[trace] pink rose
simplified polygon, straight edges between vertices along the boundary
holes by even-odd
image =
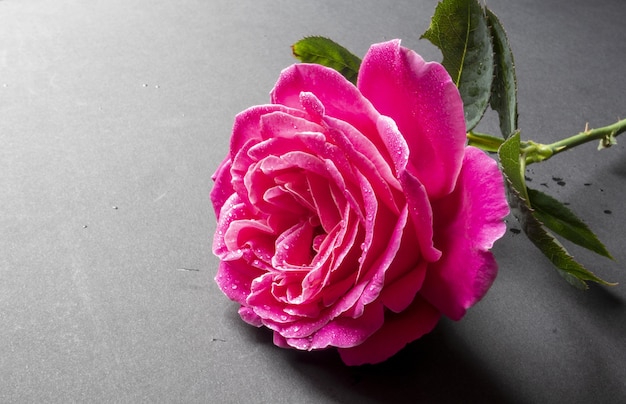
[[[434,328],[442,314],[457,320],[488,291],[498,270],[489,248],[505,231],[504,217],[508,214],[503,181],[495,161],[478,149],[467,147],[462,100],[453,82],[440,64],[427,62],[396,40],[372,46],[363,60],[356,87],[334,70],[313,64],[296,64],[284,70],[271,94],[271,104],[253,107],[236,116],[229,154],[216,171],[211,196],[218,221],[212,248],[221,261],[215,281],[227,296],[241,305],[239,315],[248,323],[273,329],[275,345],[307,350],[337,347],[344,362],[350,365],[381,362]]]

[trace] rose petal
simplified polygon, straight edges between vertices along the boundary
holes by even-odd
[[[398,313],[406,309],[411,304],[422,285],[425,278],[427,262],[422,261],[393,282],[385,285],[381,292],[381,300],[384,305],[393,312]]]
[[[338,206],[338,201],[333,197],[332,186],[326,178],[316,175],[311,175],[307,173],[306,179],[309,186],[310,192],[315,208],[316,213],[324,230],[328,234],[338,224],[341,219],[341,216],[344,209],[343,206]],[[343,203],[339,202],[341,205],[345,205]]]
[[[313,107],[310,100],[302,97],[301,93],[313,93],[324,108],[324,114],[350,124],[373,142],[377,150],[385,151],[385,147],[378,135],[376,128],[376,122],[379,114],[368,99],[362,95],[356,87],[335,70],[320,65],[303,63],[290,66],[282,71],[278,81],[271,93],[271,103],[279,104],[296,109],[311,111]],[[316,108],[314,113],[318,115],[320,110]]]
[[[240,316],[245,322],[249,324],[257,327],[261,327],[263,324],[262,320],[252,309],[248,307],[242,306],[238,311]]]
[[[428,261],[435,261],[439,259],[441,255],[441,251],[435,248],[433,240],[433,214],[430,203],[425,188],[419,181],[419,180],[407,171],[403,171],[400,175],[400,180],[406,196],[409,209],[409,213],[416,231],[420,249],[423,257]]]
[[[323,132],[323,128],[316,124],[300,117],[294,116],[292,111],[288,113],[281,111],[277,111],[263,115],[260,119],[261,123],[261,132],[264,139],[279,138],[284,138],[293,139],[298,133],[305,132]]]
[[[358,77],[358,88],[380,113],[392,118],[408,143],[410,154],[407,169],[418,178],[425,187],[430,198],[438,198],[451,192],[460,169],[465,141],[465,124],[462,101],[456,87],[446,71],[440,64],[432,62],[427,63],[416,53],[400,46],[399,39],[387,42],[373,45],[364,57]]]
[[[219,212],[226,201],[234,192],[231,180],[232,178],[230,173],[231,165],[231,161],[230,157],[226,157],[221,163],[216,170],[212,177],[214,185],[210,193],[210,199],[212,203],[216,217],[219,221]]]
[[[262,275],[261,271],[249,265],[243,260],[235,260],[233,261],[221,261],[219,265],[217,274],[215,278],[216,283],[225,295],[230,299],[242,305],[247,305],[246,302],[247,297],[250,292],[251,286],[253,279]]]
[[[279,111],[292,115],[295,117],[306,118],[306,114],[299,110],[288,108],[282,105],[262,105],[252,107],[239,113],[235,118],[230,145],[231,156],[235,154],[250,140],[257,142],[262,140],[262,129],[261,118],[265,115]]]
[[[460,319],[465,314],[466,310],[482,298],[492,284],[497,272],[497,264],[489,250],[495,241],[503,235],[506,229],[503,219],[510,211],[505,197],[503,179],[495,161],[483,152],[473,147],[467,147],[464,163],[455,192],[434,205],[435,227],[435,244],[444,251],[441,260],[430,265],[421,292],[424,297],[447,316],[455,320]]]
[[[403,236],[403,232],[406,227],[408,216],[408,211],[406,206],[398,218],[395,226],[386,231],[386,229],[380,229],[380,234],[386,234],[385,245],[385,249],[378,254],[375,261],[370,264],[367,269],[363,270],[365,273],[364,280],[368,283],[364,291],[362,296],[354,307],[358,316],[364,306],[374,301],[380,294],[384,286],[385,274],[394,260],[402,242]],[[390,226],[389,218],[385,218],[375,225],[378,226]],[[379,231],[375,227],[374,231]],[[379,238],[379,242],[384,241]]]
[[[226,200],[220,212],[216,231],[213,238],[212,251],[220,260],[229,260],[241,258],[241,254],[231,250],[227,247],[233,244],[228,240],[226,240],[226,235],[230,226],[233,221],[249,217],[246,207],[241,201],[237,194],[232,194],[230,198]]]
[[[342,151],[347,159],[355,170],[360,172],[367,177],[372,186],[376,191],[381,202],[388,206],[390,210],[398,213],[399,209],[396,203],[393,191],[400,189],[400,185],[397,179],[393,174],[388,163],[382,157],[380,153],[368,139],[351,132],[355,132],[351,126],[331,118],[327,118],[333,128],[328,133],[329,140],[335,143]]]
[[[384,325],[360,345],[349,348],[343,348],[337,349],[344,363],[351,366],[369,363],[373,364],[381,362],[395,354],[407,344],[419,338],[433,329],[440,318],[440,313],[432,306],[421,298],[418,295],[411,305],[401,313],[386,313]]]
[[[303,338],[286,338],[285,341],[288,345],[299,349],[310,350],[327,348],[328,346],[343,347],[351,347],[362,343],[371,335],[383,325],[384,319],[384,312],[381,304],[370,304],[361,316],[357,318],[339,317],[333,320],[316,332],[311,337]]]
[[[311,248],[314,230],[308,221],[302,221],[280,235],[276,240],[276,251],[274,257],[272,257],[272,266],[278,267],[287,263],[291,265],[301,266],[310,265],[312,257],[312,249]]]

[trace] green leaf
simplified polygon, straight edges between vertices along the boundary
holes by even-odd
[[[500,128],[502,135],[505,139],[512,135],[518,128],[517,86],[513,54],[511,49],[504,29],[497,17],[491,10],[487,9],[486,11],[491,33],[493,39],[494,59],[494,79],[491,91],[490,105],[492,109],[498,113],[500,124]]]
[[[521,214],[517,217],[523,229],[530,240],[553,264],[556,268],[559,274],[570,284],[580,289],[586,289],[587,285],[585,281],[591,281],[606,285],[612,285],[598,277],[588,270],[574,259],[554,236],[546,230],[541,221],[537,219],[530,208],[525,204],[519,207]]]
[[[292,45],[292,51],[294,56],[302,62],[319,64],[334,69],[340,73],[348,80],[356,84],[357,77],[361,62],[361,59],[353,54],[342,46],[327,38],[319,36],[311,36],[303,39]]]
[[[481,119],[488,105],[491,92],[494,65],[493,52],[490,32],[484,10],[477,0],[443,0],[437,6],[429,28],[421,37],[427,39],[441,50],[443,55],[442,63],[459,89],[464,105],[465,116],[467,131],[473,129]]]
[[[525,233],[530,240],[553,264],[560,275],[570,284],[581,289],[587,289],[586,281],[591,281],[606,285],[612,285],[595,275],[574,259],[557,239],[545,228],[543,223],[537,217],[529,202],[528,192],[523,174],[524,166],[524,157],[520,153],[520,141],[519,132],[517,132],[503,143],[498,153],[501,166],[505,178],[510,207]]]
[[[573,212],[560,202],[552,197],[537,190],[532,189],[528,189],[528,193],[530,198],[530,204],[534,211],[534,216],[542,222],[547,227],[556,233],[576,244],[595,252],[598,254],[612,259],[612,257],[606,248],[593,232]]]
[[[498,152],[499,159],[503,174],[509,183],[510,182],[514,190],[526,201],[529,200],[524,176],[525,164],[520,154],[521,146],[520,134],[517,131],[513,136],[509,137],[501,146]]]

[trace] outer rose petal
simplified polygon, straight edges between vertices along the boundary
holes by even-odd
[[[290,114],[297,117],[304,118],[306,115],[299,111],[290,109],[280,105],[262,105],[252,107],[238,114],[235,118],[232,135],[230,143],[230,152],[233,157],[249,140],[254,139],[258,141],[262,139],[261,135],[262,131],[262,123],[261,118],[266,115],[278,111]]]
[[[215,183],[213,188],[210,193],[210,198],[213,204],[215,216],[219,219],[219,213],[226,200],[228,200],[234,192],[232,184],[232,178],[230,173],[231,163],[231,159],[227,157],[218,167],[212,177],[212,179]]]
[[[456,87],[442,65],[434,62],[427,63],[415,52],[400,46],[399,39],[387,42],[373,45],[364,57],[358,76],[358,88],[380,113],[392,118],[407,141],[410,152],[407,170],[417,177],[425,187],[430,198],[435,199],[445,195],[452,191],[460,168],[465,144],[465,124],[462,100]]]
[[[237,260],[233,261],[221,261],[218,270],[215,280],[219,287],[228,298],[242,305],[246,305],[246,300],[250,290],[251,284],[251,280],[261,275],[260,271],[250,266],[242,260]]]
[[[433,206],[435,222],[435,245],[443,251],[441,259],[435,263],[430,264],[421,293],[428,301],[450,318],[458,321],[465,314],[466,310],[482,298],[492,284],[497,272],[497,265],[493,256],[489,251],[495,241],[503,235],[507,228],[502,219],[510,212],[505,197],[503,179],[495,161],[483,152],[473,147],[467,147],[463,167],[458,180],[457,187],[451,195],[439,201]]]
[[[374,144],[379,153],[385,154],[386,148],[379,136],[376,127],[376,123],[380,114],[372,105],[368,99],[362,95],[356,87],[335,70],[320,65],[303,63],[290,66],[283,70],[271,94],[271,102],[296,109],[310,111],[310,105],[301,103],[306,100],[306,94],[303,99],[303,93],[313,93],[324,108],[325,115],[335,118],[350,124]],[[315,119],[320,112],[314,112],[315,115],[309,118]],[[385,160],[389,160],[387,155],[384,155]]]
[[[438,322],[441,315],[435,308],[418,296],[411,305],[401,313],[395,314],[388,313],[383,326],[360,345],[350,348],[338,348],[340,355],[345,364],[351,366],[369,363],[379,363],[394,355],[408,343],[413,341],[430,332]]]
[[[350,347],[365,341],[377,330],[382,326],[385,321],[382,304],[373,304],[369,305],[362,315],[356,319],[347,317],[338,317],[323,327],[309,338],[285,338],[284,341],[290,346],[303,350],[323,349],[329,346],[342,347]]]

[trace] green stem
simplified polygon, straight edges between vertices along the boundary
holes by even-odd
[[[531,141],[522,142],[521,151],[525,158],[526,164],[530,164],[546,160],[555,155],[580,145],[593,141],[600,141],[600,145],[598,149],[609,147],[615,143],[615,137],[622,133],[626,132],[626,118],[611,125],[599,128],[586,130],[575,135],[547,145],[538,143]]]
[[[468,141],[468,145],[474,146],[488,152],[497,152],[499,148],[504,141],[504,139],[481,133],[471,131],[466,134]]]

